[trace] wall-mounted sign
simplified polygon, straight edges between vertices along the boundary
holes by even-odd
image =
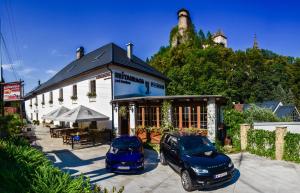
[[[118,80],[120,81],[116,80],[116,82],[120,82],[123,83],[128,84],[128,81],[134,82],[142,84],[144,84],[144,82],[145,82],[143,78],[141,78],[131,75],[123,73],[125,72],[120,73],[118,72],[113,73],[115,74],[115,79],[120,79]]]
[[[4,86],[4,98],[3,96],[4,101],[16,101],[21,99],[21,84],[17,82],[15,83],[5,83]]]
[[[160,89],[164,89],[165,88],[164,85],[154,82],[151,82],[151,87],[159,88]]]

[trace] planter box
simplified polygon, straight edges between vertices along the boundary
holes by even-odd
[[[162,137],[161,133],[153,132],[151,132],[150,135],[151,143],[154,144],[159,144],[161,139],[161,135]]]

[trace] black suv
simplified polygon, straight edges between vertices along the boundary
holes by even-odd
[[[233,175],[234,170],[234,166],[230,158],[224,154],[217,152],[213,144],[205,137],[198,135],[191,134],[171,133],[167,133],[163,135],[160,145],[160,161],[162,165],[169,164],[175,171],[181,175],[181,180],[183,187],[186,191],[192,191],[196,189],[201,189],[219,185],[224,183],[230,181]]]

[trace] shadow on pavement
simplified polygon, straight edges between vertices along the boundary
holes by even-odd
[[[200,191],[211,191],[224,188],[233,184],[237,182],[240,176],[240,173],[238,169],[235,169],[233,177],[230,181],[219,186],[217,186],[210,188],[203,189]]]

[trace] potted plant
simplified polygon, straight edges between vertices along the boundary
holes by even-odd
[[[61,97],[59,97],[58,100],[59,102],[63,102],[64,99]]]
[[[32,107],[34,105],[30,104],[29,106]]]
[[[122,117],[123,118],[127,116],[127,111],[128,113],[126,106],[120,106],[118,112],[121,118]]]
[[[150,133],[150,137],[151,141],[149,141],[153,144],[159,144],[161,139],[162,134],[162,130],[161,129],[156,127],[151,127],[153,128],[149,128]]]
[[[88,92],[87,95],[89,98],[96,98],[97,95],[96,92]]]
[[[43,105],[45,105],[45,102],[43,101],[40,103]]]
[[[49,104],[53,104],[53,100],[49,100]]]
[[[33,104],[36,106],[38,106],[38,103],[36,102]]]
[[[70,96],[71,100],[75,101],[76,100],[79,98],[76,96],[71,96],[71,98]]]
[[[144,127],[140,126],[139,125],[136,129],[136,135],[140,138],[143,143],[145,143],[147,140],[147,131]]]

